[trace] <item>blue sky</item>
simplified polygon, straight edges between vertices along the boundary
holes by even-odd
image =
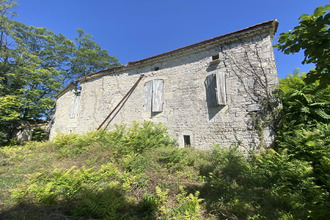
[[[317,6],[329,4],[329,1],[321,0],[279,0],[275,1],[259,0],[233,0],[229,1],[215,0],[125,0],[116,1],[112,0],[18,0],[19,6],[15,9],[19,16],[15,19],[25,24],[47,28],[57,33],[61,33],[73,40],[76,35],[76,29],[81,28],[86,32],[94,36],[94,40],[111,55],[117,57],[122,64],[142,59],[195,43],[257,24],[268,20],[277,19],[280,24],[273,43],[276,43],[280,33],[293,29],[298,23],[298,17],[302,14],[311,14]],[[296,68],[300,68],[301,71],[308,71],[311,66],[302,65],[303,54],[293,55],[286,55],[274,49],[279,76],[284,77]]]

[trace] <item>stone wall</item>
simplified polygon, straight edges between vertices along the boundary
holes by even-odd
[[[116,73],[104,74],[81,82],[81,91],[79,95],[73,85],[57,98],[55,120],[51,132],[51,137],[60,132],[65,133],[73,132],[82,133],[97,128],[139,78],[142,73],[144,77],[137,87],[117,113],[106,123],[108,129],[112,129],[114,124],[131,123],[136,120],[142,121],[147,120],[164,124],[168,129],[170,135],[177,140],[179,146],[184,147],[184,136],[190,139],[191,147],[207,150],[215,143],[225,147],[238,144],[245,150],[254,149],[262,142],[267,146],[272,143],[273,137],[271,129],[267,126],[261,131],[256,129],[255,120],[256,115],[263,110],[263,102],[270,97],[274,86],[278,84],[277,74],[272,47],[272,37],[270,32],[241,39],[227,44],[219,44],[207,49],[167,59],[146,65],[141,65],[135,68],[128,68]],[[221,73],[224,77],[226,103],[212,107],[208,105],[205,81],[207,76]],[[146,108],[146,84],[152,80],[163,79],[163,108],[161,112],[152,112]],[[218,54],[220,58],[215,57],[212,61],[212,56]]]

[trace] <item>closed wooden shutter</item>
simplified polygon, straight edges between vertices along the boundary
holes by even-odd
[[[207,104],[209,107],[213,107],[219,105],[217,104],[216,89],[217,84],[216,82],[216,78],[215,74],[210,74],[212,75],[207,76],[205,82],[206,92]]]
[[[208,107],[213,107],[221,105],[226,105],[226,86],[225,73],[221,72],[216,74],[212,74],[206,77],[205,84],[206,91],[207,103]]]
[[[153,87],[153,81],[149,81],[145,83],[145,103],[144,108],[146,112],[151,112],[152,104],[152,98],[153,94],[152,96],[153,91],[152,93]]]
[[[75,96],[72,104],[71,110],[69,115],[69,119],[70,117],[71,119],[76,117],[77,115],[78,117],[79,109],[79,104],[80,96]]]
[[[162,112],[163,110],[163,101],[164,103],[163,96],[164,84],[164,80],[158,79],[157,80],[153,80],[153,84],[152,85],[153,89],[152,106],[152,112]]]
[[[221,72],[216,74],[217,90],[216,89],[217,95],[217,104],[220,105],[226,105],[226,84],[225,73],[223,72]]]
[[[161,112],[163,111],[164,95],[164,80],[159,79],[155,80],[149,81],[145,83],[145,103],[144,107],[146,112]]]

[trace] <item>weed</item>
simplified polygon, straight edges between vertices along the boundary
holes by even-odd
[[[315,168],[320,168],[323,183],[329,183],[329,175],[323,171],[329,170],[329,158],[317,156],[319,162],[317,166],[305,161],[299,160],[288,151],[266,150],[258,154],[244,155],[235,147],[227,149],[215,146],[213,151],[209,153],[188,148],[178,149],[168,136],[162,125],[155,125],[146,123],[135,123],[131,126],[118,126],[114,131],[90,132],[81,136],[73,134],[59,136],[52,142],[30,142],[22,146],[0,147],[0,195],[2,199],[0,206],[0,218],[11,219],[23,218],[36,219],[41,218],[46,219],[52,216],[62,216],[66,218],[87,219],[211,219],[219,218],[244,219],[303,219],[310,218],[321,219],[329,214],[328,190],[316,184]],[[309,138],[317,135],[308,131],[304,138],[310,140],[311,147],[322,144]]]

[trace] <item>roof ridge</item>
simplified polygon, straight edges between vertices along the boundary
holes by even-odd
[[[98,71],[87,75],[78,79],[74,82],[71,83],[56,95],[55,97],[59,97],[70,87],[75,83],[80,82],[86,81],[97,77],[114,73],[128,69],[147,63],[153,62],[157,62],[160,58],[165,57],[172,55],[171,58],[176,54],[180,55],[180,53],[187,51],[191,49],[197,48],[204,45],[205,46],[210,45],[214,42],[221,41],[238,40],[232,38],[236,36],[246,38],[250,36],[246,33],[253,33],[257,30],[263,27],[268,27],[271,35],[274,35],[277,30],[278,24],[277,18],[269,21],[264,22],[245,28],[232,32],[215,37],[202,41],[189,45],[182,47],[163,53],[135,61],[131,61],[124,65],[119,66],[115,66],[107,69]]]
[[[255,29],[260,28],[264,26],[269,26],[273,27],[273,30],[271,34],[274,35],[276,31],[278,26],[278,22],[277,19],[267,21],[249,27],[232,32],[225,34],[212,38],[179,48],[166,52],[149,57],[139,60],[135,61],[131,61],[124,65],[119,66],[115,66],[107,69],[98,71],[94,73],[89,74],[83,77],[78,79],[77,81],[85,81],[92,77],[100,75],[102,73],[110,71],[116,71],[116,69],[120,70],[129,67],[135,66],[141,63],[143,63],[147,61],[155,59],[182,51],[202,45],[215,41],[230,37],[234,35],[238,35],[245,32],[254,30]]]

